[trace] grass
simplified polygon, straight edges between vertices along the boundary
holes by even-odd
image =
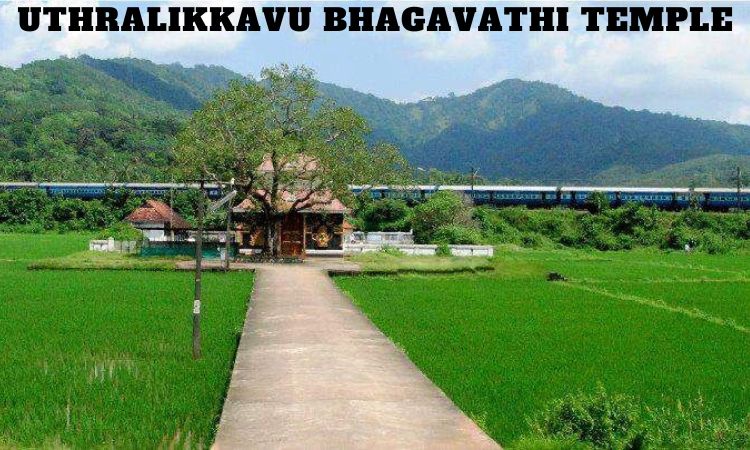
[[[493,259],[494,271],[475,274],[338,277],[336,282],[354,301],[470,417],[480,417],[491,436],[506,446],[517,443],[528,431],[527,419],[540,411],[548,402],[573,392],[592,392],[599,382],[610,392],[634,395],[647,405],[656,406],[703,397],[719,416],[742,421],[750,411],[750,338],[744,327],[750,325],[750,316],[747,299],[750,292],[750,259],[745,255],[720,256],[648,251],[627,252],[539,251],[504,248]],[[569,282],[548,282],[545,277],[550,270],[564,274]]]
[[[143,257],[120,253],[83,251],[67,255],[37,260],[29,264],[29,269],[60,270],[152,270],[163,271],[176,270],[176,263],[179,259],[175,258]],[[185,261],[190,258],[181,258]]]
[[[43,256],[60,256],[85,249],[89,236],[84,235],[0,235],[0,304],[2,308],[0,338],[3,356],[0,360],[0,447],[64,447],[81,448],[104,447],[148,448],[172,446],[207,447],[212,443],[252,285],[252,275],[245,273],[206,273],[203,279],[204,306],[202,322],[203,358],[195,362],[191,356],[192,278],[190,273],[126,271],[69,271],[25,270],[30,259]]]
[[[371,252],[348,257],[348,259],[359,264],[364,273],[375,274],[420,273],[447,273],[474,272],[494,269],[493,265],[488,258],[482,257],[420,256],[395,255],[382,252]]]

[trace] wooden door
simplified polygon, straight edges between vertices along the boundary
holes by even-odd
[[[303,239],[304,231],[303,216],[300,214],[293,214],[285,216],[280,225],[280,251],[282,255],[289,256],[301,256],[303,252]]]

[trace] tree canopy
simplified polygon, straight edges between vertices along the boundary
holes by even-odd
[[[263,70],[259,81],[233,81],[227,90],[220,91],[193,115],[187,126],[177,137],[176,161],[187,179],[200,177],[225,182],[233,179],[236,187],[243,197],[250,198],[266,220],[268,241],[273,242],[273,224],[277,223],[287,214],[350,196],[348,184],[402,183],[406,164],[397,148],[384,143],[369,146],[366,139],[369,129],[365,120],[348,107],[341,107],[320,98],[313,71],[307,68],[281,65]]]

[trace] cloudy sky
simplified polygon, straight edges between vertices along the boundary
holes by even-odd
[[[262,67],[283,62],[308,65],[316,70],[320,79],[397,101],[411,101],[453,93],[460,95],[508,78],[548,81],[567,88],[578,94],[606,104],[750,124],[750,3],[721,3],[734,7],[734,32],[668,32],[656,33],[586,32],[577,14],[582,2],[537,1],[528,3],[537,6],[567,6],[571,8],[569,32],[497,32],[387,33],[323,32],[320,11],[324,5],[347,5],[343,2],[244,2],[240,0],[211,0],[210,5],[256,6],[311,5],[314,11],[310,31],[299,33],[289,31],[249,33],[216,32],[122,33],[22,32],[18,25],[18,6],[26,4],[66,4],[64,0],[0,0],[0,65],[16,67],[33,60],[87,54],[97,57],[133,56],[163,63],[179,62],[184,65],[205,64],[222,65],[243,74],[257,74]],[[361,2],[356,5],[384,6],[485,6],[477,1],[393,2]],[[209,3],[192,0],[150,1],[148,6],[205,5]],[[137,2],[122,3],[78,0],[76,6],[103,4],[117,6],[137,6]],[[686,0],[662,4],[707,7],[719,4]],[[488,3],[495,6],[518,6],[517,2]],[[616,2],[619,6],[632,4],[648,5],[642,2]]]

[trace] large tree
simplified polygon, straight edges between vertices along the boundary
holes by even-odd
[[[320,97],[313,72],[309,68],[282,65],[262,70],[260,80],[234,81],[226,90],[220,91],[198,111],[194,114],[186,127],[177,137],[176,156],[179,167],[187,178],[204,177],[209,180],[224,181],[233,179],[241,198],[252,198],[264,221],[266,233],[266,252],[277,252],[276,229],[285,216],[337,198],[349,198],[348,184],[394,183],[402,181],[406,164],[397,148],[384,143],[369,146],[365,138],[369,130],[365,120],[350,108],[340,107]]]

